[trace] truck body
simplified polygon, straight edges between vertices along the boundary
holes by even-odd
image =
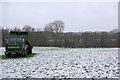
[[[6,37],[5,42],[5,48],[6,52],[5,50],[5,55],[9,57],[13,55],[19,55],[26,56],[27,54],[31,54],[32,53],[32,49],[33,47],[29,37],[28,38],[28,33],[26,32],[15,32],[11,31],[9,36]]]

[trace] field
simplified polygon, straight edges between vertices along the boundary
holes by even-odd
[[[48,47],[34,47],[33,49],[33,53],[37,53],[35,56],[26,58],[15,58],[2,59],[1,64],[2,62],[2,78],[86,78],[84,77],[89,78],[117,78],[118,76],[118,49],[116,48],[66,48]],[[4,55],[3,52],[4,52],[4,48],[0,48],[1,53],[0,55]]]

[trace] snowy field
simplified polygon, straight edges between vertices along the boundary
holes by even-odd
[[[2,78],[86,78],[84,77],[89,78],[117,78],[118,74],[118,49],[116,48],[64,48],[46,47],[34,47],[33,49],[33,53],[37,53],[39,54],[34,56],[34,57],[18,59],[8,59],[2,60]],[[4,48],[0,48],[1,53],[0,55],[4,55],[3,52],[4,52]]]

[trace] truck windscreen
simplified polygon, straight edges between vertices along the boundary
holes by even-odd
[[[6,43],[18,43],[22,41],[22,38],[7,38],[6,41]]]

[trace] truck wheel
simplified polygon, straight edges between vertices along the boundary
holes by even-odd
[[[11,55],[6,55],[7,57],[11,57]]]
[[[27,55],[27,51],[25,51],[23,57],[26,57]]]
[[[32,54],[32,50],[30,48],[29,50],[29,54]]]

